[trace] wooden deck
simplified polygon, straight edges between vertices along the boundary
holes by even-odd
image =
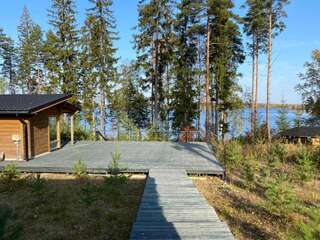
[[[227,225],[220,221],[215,211],[207,202],[201,194],[197,190],[192,181],[187,175],[186,171],[179,169],[150,169],[149,176],[145,188],[143,196],[137,216],[130,237],[131,240],[151,239],[205,239],[211,240],[216,239],[234,239]]]
[[[23,172],[45,172],[68,173],[72,172],[72,167],[77,160],[81,160],[87,165],[89,173],[105,173],[112,160],[111,153],[118,148],[121,153],[120,165],[126,167],[126,172],[133,173],[149,173],[139,211],[131,233],[131,240],[154,239],[160,240],[179,239],[234,239],[227,225],[219,220],[215,211],[208,204],[204,198],[196,189],[188,175],[199,174],[224,176],[224,170],[211,151],[210,147],[204,143],[147,142],[81,142],[79,143],[26,162],[15,162]],[[0,162],[0,171],[7,164],[12,161]]]

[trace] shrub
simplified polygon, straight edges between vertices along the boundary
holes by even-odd
[[[275,155],[276,157],[277,155],[278,160],[283,163],[286,159],[287,153],[288,155],[288,150],[286,146],[286,145],[278,143],[277,143],[275,144],[274,144],[272,148]]]
[[[309,219],[305,221],[300,220],[298,224],[295,226],[295,230],[293,235],[292,233],[291,239],[312,240],[316,239],[320,239],[320,206],[309,209],[306,210],[306,215],[307,213]]]
[[[126,168],[121,168],[119,162],[121,159],[121,154],[117,147],[117,149],[111,154],[112,156],[112,161],[110,165],[108,167],[108,173],[112,176],[105,178],[105,183],[108,185],[117,185],[125,183],[127,181],[127,177],[125,175],[121,174],[120,174],[122,169],[123,170]]]
[[[45,180],[41,178],[40,174],[37,174],[36,177],[32,176],[30,180],[29,178],[28,184],[29,183],[28,185],[31,187],[32,191],[38,194],[42,192],[44,188],[45,184]]]
[[[312,154],[307,148],[303,147],[301,147],[299,151],[296,154],[296,155],[295,159],[297,164],[296,173],[300,180],[303,181],[309,181],[313,179],[314,178],[315,170],[315,165],[312,159]]]
[[[81,187],[81,194],[80,198],[82,202],[84,202],[87,206],[91,206],[97,199],[97,188],[93,185],[88,182],[86,184]]]
[[[14,164],[9,164],[5,165],[5,166],[1,175],[1,178],[7,181],[11,181],[17,179],[21,178],[20,177],[20,173],[21,174],[19,170],[18,170],[16,165]]]
[[[113,176],[118,176],[121,172],[123,170],[127,168],[122,167],[121,168],[119,163],[121,159],[121,154],[118,148],[117,147],[115,151],[111,153],[112,159],[112,160],[108,167],[108,173]]]
[[[245,183],[246,181],[246,186],[251,187],[251,186],[255,179],[255,169],[254,160],[254,156],[250,153],[246,158],[244,164],[243,163],[242,173],[244,177]]]
[[[281,174],[274,179],[273,179],[268,182],[265,187],[266,187],[265,195],[267,200],[266,203],[266,209],[273,213],[274,213],[279,216],[286,216],[291,213],[294,209],[296,205],[296,196],[291,187],[288,181],[287,175],[285,174]]]
[[[243,157],[242,148],[242,146],[236,141],[231,141],[225,145],[223,153],[223,158],[225,165],[227,169],[232,170],[239,165]]]
[[[317,167],[319,168],[320,166],[320,147],[317,147],[313,152],[312,156],[312,160]]]
[[[81,160],[77,160],[73,166],[72,169],[72,174],[77,177],[79,178],[83,178],[87,176],[87,167]]]
[[[285,145],[278,143],[271,145],[268,148],[267,154],[266,156],[268,164],[271,169],[276,168],[282,163],[284,162],[288,153],[288,151]]]

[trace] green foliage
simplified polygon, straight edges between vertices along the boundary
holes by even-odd
[[[320,207],[318,206],[319,207],[315,207],[308,209],[305,211],[309,219],[305,220],[300,220],[298,224],[296,224],[294,233],[292,235],[290,239],[309,240],[320,239]]]
[[[149,141],[168,141],[169,139],[169,137],[166,132],[162,129],[156,130],[155,126],[152,125],[148,128],[146,136],[144,140]]]
[[[52,30],[47,33],[47,39],[44,47],[44,51],[46,67],[49,75],[49,92],[73,93],[73,97],[72,102],[76,102],[78,96],[80,91],[78,89],[79,84],[77,76],[77,54],[78,32],[76,28],[76,24],[74,0],[63,1],[57,0],[52,0],[52,5],[48,11],[49,21]]]
[[[123,124],[123,118],[121,115],[125,114],[128,119],[136,129],[146,128],[149,124],[149,117],[148,100],[144,95],[141,88],[139,88],[140,72],[136,68],[136,62],[132,62],[129,64],[122,66],[122,71],[120,80],[122,87],[114,93],[113,102],[113,111],[117,112],[116,116]]]
[[[253,154],[249,154],[251,155],[247,156],[242,164],[243,165],[241,169],[243,174],[246,185],[247,186],[250,188],[255,181],[255,173],[256,169],[254,161],[255,161],[254,156]]]
[[[299,76],[301,82],[300,83],[296,88],[301,94],[303,98],[305,107],[307,111],[315,116],[320,116],[320,100],[319,96],[320,86],[320,52],[319,50],[315,50],[312,54],[312,58],[311,62],[306,62],[305,65],[305,69],[306,67],[305,73],[301,73]]]
[[[160,118],[164,118],[165,114],[160,114],[164,110],[163,106],[164,100],[164,79],[167,68],[170,65],[174,47],[173,23],[174,21],[173,17],[174,10],[173,1],[169,0],[150,0],[152,1],[140,0],[138,7],[138,23],[136,27],[137,33],[134,37],[134,47],[137,52],[137,64],[145,71],[141,80],[141,84],[144,90],[151,90],[151,95],[150,99],[152,107],[153,123],[157,129]]]
[[[75,141],[92,140],[93,140],[92,132],[80,125],[80,122],[76,122],[74,132],[74,137]],[[61,128],[61,137],[62,141],[70,141],[71,137],[70,127],[69,124],[62,121]]]
[[[296,157],[295,159],[297,166],[297,168],[296,173],[300,180],[303,181],[311,181],[314,177],[315,173],[315,169],[316,167],[313,161],[312,157],[312,153],[305,147],[300,147],[299,151],[296,153]]]
[[[229,143],[224,146],[223,157],[224,162],[227,169],[231,170],[235,168],[239,165],[243,158],[242,147],[237,141],[230,141]]]
[[[296,196],[292,188],[289,183],[287,174],[280,174],[274,179],[272,179],[268,181],[265,187],[266,189],[265,194],[266,200],[265,205],[266,209],[270,211],[270,212],[280,216],[286,216],[292,212],[295,208],[297,201]]]
[[[172,112],[173,128],[179,130],[184,127],[188,127],[192,125],[197,113],[197,102],[198,92],[196,86],[198,79],[196,64],[198,60],[198,56],[201,50],[197,48],[198,43],[198,39],[201,33],[201,20],[200,16],[201,12],[201,5],[200,5],[188,0],[182,0],[178,5],[178,12],[176,15],[175,27],[176,33],[176,39],[175,44],[176,52],[173,58],[173,67],[175,78],[175,86],[173,87],[172,100],[171,104]]]
[[[278,167],[280,164],[280,163],[284,163],[287,153],[287,149],[285,145],[284,144],[276,143],[269,146],[268,151],[266,156],[268,163],[268,164],[271,169],[274,168]]]
[[[36,177],[32,176],[31,177],[27,182],[28,184],[31,188],[33,192],[37,194],[37,195],[42,193],[45,187],[45,180],[41,178],[40,174],[37,174]]]
[[[17,74],[19,85],[22,89],[23,92],[32,93],[38,93],[41,88],[41,81],[43,69],[42,68],[43,61],[42,56],[42,48],[43,44],[42,35],[42,31],[39,25],[34,24],[29,14],[28,9],[24,7],[18,28],[19,37],[18,48],[18,65]]]
[[[81,201],[85,203],[87,206],[91,206],[97,199],[97,189],[94,185],[87,182],[86,184],[81,187],[81,192],[80,197]]]
[[[211,88],[212,89],[210,95],[216,99],[217,108],[219,113],[223,113],[224,115],[223,121],[219,120],[219,124],[223,126],[222,130],[222,135],[228,131],[227,112],[238,108],[240,104],[241,100],[238,93],[242,90],[237,81],[239,64],[243,63],[245,58],[239,26],[234,17],[234,13],[231,11],[235,4],[230,0],[213,0],[209,2],[208,11],[210,24],[212,28],[212,34],[210,48],[210,66],[213,77]]]
[[[72,174],[78,178],[82,178],[87,177],[87,167],[81,160],[77,160],[74,164],[72,168]]]
[[[108,167],[108,173],[112,175],[113,176],[118,176],[121,171],[120,167],[119,162],[121,159],[121,154],[118,148],[117,147],[115,151],[111,153],[112,159],[111,163]]]
[[[286,106],[287,105],[283,102],[278,111],[278,115],[276,121],[277,127],[277,131],[280,132],[287,130],[290,126],[290,123],[288,119],[288,112]]]
[[[20,178],[20,172],[15,164],[7,164],[6,166],[5,164],[3,171],[1,175],[1,178],[6,181],[10,182],[14,180],[16,180]]]

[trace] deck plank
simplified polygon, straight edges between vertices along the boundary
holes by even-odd
[[[153,239],[170,239],[174,240],[181,239],[216,239],[233,240],[234,238],[226,224],[220,221],[215,211],[207,202],[202,195],[198,192],[191,179],[187,177],[186,171],[181,169],[171,170],[173,169],[150,169],[148,178],[145,189],[131,234],[130,240]]]

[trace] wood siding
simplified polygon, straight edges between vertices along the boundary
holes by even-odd
[[[23,124],[17,119],[0,119],[0,152],[4,152],[5,154],[5,159],[8,160],[16,160],[16,145],[12,140],[12,135],[19,135],[21,138],[21,142],[19,146],[19,151],[20,159],[25,159],[25,147],[23,128]]]
[[[49,146],[49,135],[48,120],[48,116],[47,112],[42,112],[33,117],[30,122],[31,122],[31,154],[33,157],[47,152],[50,151]]]

